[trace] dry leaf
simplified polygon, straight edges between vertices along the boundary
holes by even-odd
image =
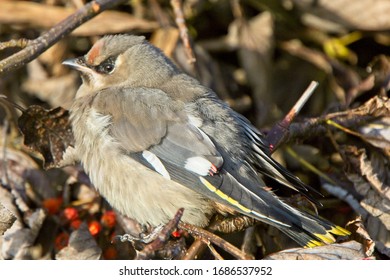
[[[352,113],[357,115],[366,116],[366,115],[379,118],[384,117],[388,117],[390,114],[390,98],[386,97],[375,96],[368,101],[363,105],[359,107],[356,109],[351,110]]]
[[[28,173],[38,170],[38,165],[28,156],[24,153],[15,149],[8,147],[4,150],[4,146],[0,146],[0,149],[4,152],[2,156],[2,160],[0,162],[0,177],[2,182],[19,191],[24,191],[24,185],[28,179]]]
[[[375,96],[361,106],[357,108],[349,110],[338,116],[336,115],[335,119],[342,123],[344,127],[351,127],[352,129],[359,130],[360,133],[353,131],[344,129],[344,131],[360,138],[366,142],[383,150],[385,154],[389,155],[390,151],[390,131],[389,127],[390,119],[390,99],[386,97]],[[333,116],[328,119],[332,120]]]
[[[25,1],[2,1],[0,12],[0,23],[7,24],[15,24],[26,25],[32,28],[50,28],[62,20],[74,13],[75,9],[68,8]],[[145,31],[152,30],[158,27],[158,24],[155,22],[136,17],[128,13],[115,11],[106,11],[103,13],[98,15],[75,30],[71,33],[76,36],[91,36],[102,35],[112,33],[123,33],[135,30],[143,30]]]
[[[69,245],[61,250],[56,256],[56,259],[61,260],[97,260],[101,258],[102,251],[97,245],[95,240],[90,233],[87,226],[84,222],[78,230],[74,231],[70,236]]]
[[[6,230],[10,228],[15,221],[16,220],[16,216],[11,213],[13,212],[11,212],[0,203],[0,235],[4,235],[3,234]]]
[[[290,249],[278,252],[270,255],[263,259],[268,260],[358,260],[368,258],[365,254],[363,245],[355,241],[351,241],[340,244],[333,244],[324,246],[320,246],[312,248],[298,248]]]
[[[68,146],[73,146],[74,140],[69,119],[69,112],[60,107],[51,110],[47,110],[39,106],[33,105],[23,112],[18,121],[18,124],[20,129],[24,135],[24,144],[26,145],[35,151],[39,152],[44,158],[44,166],[46,169],[54,167],[61,161],[64,153]]]
[[[364,135],[364,139],[369,143],[374,146],[383,149],[390,157],[390,117],[384,117],[367,124],[359,128],[359,132]],[[388,115],[390,116],[390,111]]]
[[[352,145],[348,147],[341,147],[341,151],[346,162],[348,164],[346,172],[348,179],[352,182],[357,193],[363,197],[360,200],[360,207],[355,209],[362,216],[369,234],[376,242],[377,248],[382,247],[381,253],[390,252],[390,176],[389,159],[377,152],[371,150],[369,155],[365,149],[358,149]]]
[[[20,223],[14,223],[12,227],[5,232],[3,236],[2,248],[1,249],[2,257],[6,259],[35,259],[39,258],[41,252],[34,247],[33,246],[40,230],[46,217],[46,215],[42,209],[37,209],[26,219],[27,227]]]
[[[29,156],[23,152],[10,147],[5,148],[5,157],[0,163],[0,176],[3,182],[8,185],[19,193],[24,197],[29,195],[28,191],[29,187],[33,189],[35,194],[43,198],[52,197],[56,195],[55,189],[51,188],[49,180],[46,173],[41,170],[36,162]],[[0,146],[0,150],[3,150],[4,148]]]
[[[359,217],[354,220],[349,222],[346,226],[346,230],[347,228],[352,234],[350,238],[357,241],[363,245],[364,247],[364,251],[367,256],[371,256],[373,254],[375,247],[375,242],[372,240],[362,222],[362,221],[361,217]]]
[[[304,0],[291,0],[304,12],[303,21],[307,24],[326,31],[341,32],[350,29],[357,29],[369,31],[384,31],[390,29],[390,19],[388,15],[390,14],[390,1],[386,0],[358,0],[324,0],[320,1]]]

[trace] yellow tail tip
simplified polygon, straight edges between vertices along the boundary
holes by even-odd
[[[306,245],[305,247],[307,248],[311,248],[319,246],[325,245],[325,244],[319,241],[315,240],[310,240]]]
[[[325,234],[313,234],[322,242],[320,243],[330,244],[335,242],[336,241],[334,237],[328,232]]]
[[[347,230],[339,226],[335,226],[331,228],[332,229],[328,231],[336,235],[343,236],[347,236],[351,234],[352,233]]]
[[[349,231],[343,228],[338,226],[335,226],[328,230],[326,234],[314,234],[314,236],[319,240],[311,240],[307,243],[305,247],[307,247],[311,248],[328,244],[333,244],[331,243],[337,242],[332,234],[340,236],[347,236],[351,234]]]

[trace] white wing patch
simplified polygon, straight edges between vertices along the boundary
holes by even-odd
[[[201,118],[193,116],[194,115],[189,114],[188,117],[189,123],[194,126],[198,128],[202,126],[203,122]]]
[[[202,176],[206,176],[210,174],[210,171],[214,170],[215,168],[213,164],[209,161],[202,157],[198,156],[196,157],[192,157],[187,159],[184,167],[189,171],[190,171]]]
[[[167,179],[171,179],[169,174],[163,164],[157,156],[153,153],[147,150],[146,150],[142,152],[142,154],[143,158],[151,164],[155,170],[157,172]]]

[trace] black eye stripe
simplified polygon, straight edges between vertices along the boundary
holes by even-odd
[[[95,71],[102,74],[108,74],[112,73],[115,68],[115,57],[110,57],[98,65],[94,67]]]

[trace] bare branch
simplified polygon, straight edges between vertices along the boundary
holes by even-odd
[[[181,0],[171,0],[171,5],[174,11],[176,18],[175,17],[176,23],[180,31],[180,35],[183,42],[188,59],[189,64],[193,65],[196,61],[196,60],[191,44],[188,34],[188,29],[186,25],[185,26],[185,21],[182,8],[182,4]]]
[[[87,21],[103,11],[116,5],[117,5],[125,0],[96,0],[90,2],[70,16],[65,19],[43,34],[34,40],[29,41],[24,49],[0,61],[0,74],[3,74],[19,68],[37,57],[46,50],[83,23]]]
[[[178,227],[189,232],[189,234],[193,235],[195,237],[199,238],[204,242],[206,243],[210,242],[216,245],[224,250],[229,253],[236,258],[239,259],[243,260],[244,259],[248,260],[249,259],[253,259],[253,256],[248,255],[245,253],[220,237],[204,229],[188,224],[184,223],[180,223]]]
[[[278,122],[270,131],[267,135],[267,139],[270,144],[270,149],[271,153],[282,143],[286,140],[289,132],[289,127],[294,119],[317,87],[319,83],[314,81],[312,81],[308,87],[296,103],[282,121]]]

